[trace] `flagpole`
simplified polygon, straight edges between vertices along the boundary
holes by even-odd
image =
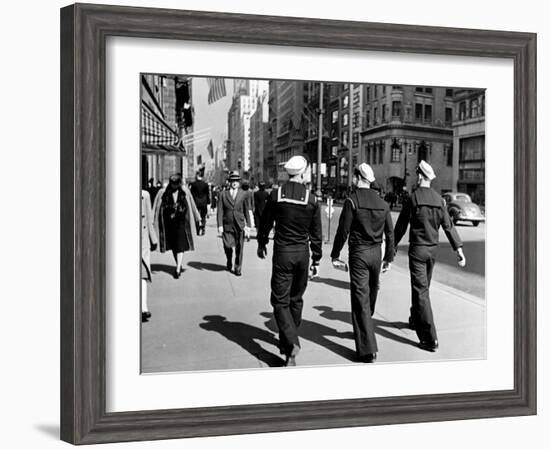
[[[318,132],[317,164],[317,187],[316,196],[321,199],[322,195],[321,187],[322,181],[321,169],[322,161],[322,150],[323,128],[323,105],[324,89],[324,85],[322,81],[320,84],[319,117]]]

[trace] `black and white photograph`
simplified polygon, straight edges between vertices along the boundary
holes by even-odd
[[[139,302],[141,322],[141,373],[147,374],[221,370],[290,368],[336,365],[478,360],[486,358],[485,252],[487,206],[485,200],[485,88],[442,86],[346,83],[324,80],[244,79],[161,73],[142,73],[139,80],[141,145],[141,298]]]

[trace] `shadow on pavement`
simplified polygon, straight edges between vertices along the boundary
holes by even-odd
[[[207,263],[196,261],[191,261],[186,264],[190,267],[198,270],[202,270],[215,272],[226,271],[227,269],[225,265],[216,264],[212,263]]]
[[[354,337],[348,332],[339,332],[334,329],[317,323],[312,321],[302,320],[299,330],[299,335],[300,337],[322,346],[343,358],[352,361],[357,361],[356,352],[334,342],[326,337],[333,337],[351,339]],[[272,313],[264,312],[259,314],[269,320],[265,322],[265,326],[272,331],[278,333],[278,328]]]
[[[384,321],[379,319],[373,318],[373,322],[375,327],[375,333],[381,336],[395,341],[401,343],[417,347],[418,343],[410,339],[389,331],[384,328],[391,328],[400,330],[402,329],[409,328],[408,323],[400,322],[392,322]],[[351,312],[340,311],[336,311],[330,307],[326,306],[314,306],[314,309],[321,311],[320,316],[329,320],[336,320],[341,321],[352,326],[351,316]]]
[[[226,317],[218,315],[208,315],[203,317],[204,322],[198,325],[204,330],[217,332],[224,337],[240,346],[245,350],[262,362],[271,367],[280,367],[284,365],[284,360],[261,347],[255,340],[259,340],[278,347],[278,342],[271,333],[253,326],[244,323],[228,321]]]
[[[324,278],[318,277],[320,278],[315,278],[309,281],[309,282],[316,283],[324,283],[330,286],[347,290],[351,289],[350,288],[350,284],[348,280],[344,281],[336,279],[328,278]]]
[[[159,272],[163,272],[173,276],[175,272],[176,267],[175,263],[174,265],[158,264],[151,264],[151,269],[152,273]],[[184,269],[182,272],[185,271]]]

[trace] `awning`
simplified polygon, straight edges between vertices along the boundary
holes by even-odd
[[[141,139],[142,151],[147,152],[166,152],[185,153],[185,149],[176,131],[172,129],[164,119],[152,110],[152,109],[146,102],[142,102],[141,111]]]

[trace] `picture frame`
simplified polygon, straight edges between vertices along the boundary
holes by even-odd
[[[74,444],[85,444],[360,426],[526,415],[536,414],[536,34],[528,33],[266,16],[145,8],[76,4],[61,9],[61,216],[61,439]],[[106,295],[106,263],[105,46],[107,36],[116,36],[374,51],[504,58],[513,60],[514,76],[514,388],[510,390],[356,399],[351,399],[106,413],[105,333]]]

